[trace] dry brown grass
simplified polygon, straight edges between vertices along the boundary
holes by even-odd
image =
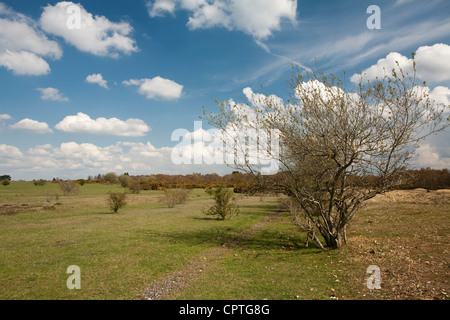
[[[419,188],[412,190],[397,190],[389,192],[383,195],[379,195],[376,197],[368,201],[370,203],[384,203],[388,202],[397,203],[413,203],[423,205],[431,204],[435,204],[450,203],[450,189],[439,190],[435,191],[428,191],[425,189]]]
[[[422,189],[405,191],[394,191],[377,197],[368,202],[367,207],[355,217],[349,229],[349,243],[343,250],[343,254],[346,264],[350,267],[346,271],[349,283],[357,283],[361,285],[352,288],[347,296],[360,299],[448,299],[450,290],[449,282],[450,242],[450,190],[441,190],[428,192]],[[365,279],[369,276],[364,270],[370,265],[377,265],[381,268],[382,289],[370,291],[366,288]]]

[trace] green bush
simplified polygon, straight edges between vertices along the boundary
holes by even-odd
[[[42,179],[38,180],[33,180],[34,185],[37,186],[44,186],[47,182],[46,180]]]
[[[111,184],[115,184],[117,182],[118,178],[117,174],[113,172],[111,172],[104,175],[103,180],[107,183]]]
[[[108,193],[108,197],[106,201],[110,208],[110,209],[116,213],[118,212],[118,210],[126,205],[126,193]]]
[[[233,190],[221,186],[213,189],[207,189],[206,191],[209,195],[213,197],[215,201],[215,204],[204,212],[204,213],[208,215],[219,216],[222,220],[228,219],[239,214],[239,210],[234,201],[234,194]]]
[[[5,186],[11,185],[9,184],[11,183],[7,180],[6,180],[2,182],[2,185]]]

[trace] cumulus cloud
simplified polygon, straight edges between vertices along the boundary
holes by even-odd
[[[432,90],[427,86],[416,86],[411,89],[411,90],[414,95],[414,96],[418,97],[426,95],[431,100],[435,102],[435,104],[448,107],[450,104],[450,89],[446,87],[441,86],[437,86]]]
[[[434,82],[438,82],[450,80],[450,45],[439,43],[432,46],[422,46],[417,49],[415,58],[416,64],[417,77],[424,80]],[[377,63],[362,71],[362,74],[355,74],[351,77],[351,81],[357,83],[362,76],[364,80],[373,80],[377,78],[381,78],[386,75],[390,75],[393,69],[398,70],[398,66],[406,73],[412,74],[413,70],[413,60],[402,55],[402,54],[395,52],[391,52],[384,58],[377,61]]]
[[[172,100],[177,99],[182,95],[183,86],[171,80],[162,78],[158,76],[152,79],[134,79],[123,81],[123,84],[129,86],[131,85],[138,86],[138,92],[143,95],[148,99],[155,99],[160,98],[166,100]]]
[[[194,131],[191,132],[185,129],[178,129],[173,132],[171,140],[179,142],[172,150],[172,162],[179,165],[231,165],[245,166],[247,164],[251,164],[255,170],[259,170],[263,174],[270,174],[278,171],[278,163],[276,158],[280,150],[280,132],[274,128],[270,129],[261,124],[264,117],[268,117],[270,113],[267,108],[276,106],[280,108],[285,107],[282,99],[275,95],[266,96],[255,92],[249,87],[242,90],[245,96],[244,103],[236,103],[231,99],[227,101],[225,107],[240,120],[229,122],[224,130],[213,129],[203,130],[201,121],[194,121]]]
[[[24,51],[16,52],[6,50],[2,53],[0,53],[0,64],[10,70],[16,75],[29,75],[34,76],[45,75],[50,73],[50,67],[48,63],[42,58],[38,56],[33,53]]]
[[[43,122],[39,122],[31,119],[26,118],[10,126],[11,129],[15,129],[29,131],[40,134],[45,134],[54,132],[49,128],[49,127],[47,123]]]
[[[450,104],[450,89],[446,87],[442,86],[436,86],[430,93],[430,98],[436,102],[437,104],[449,106]]]
[[[40,30],[37,23],[30,18],[22,14],[16,12],[12,9],[1,3],[0,4],[0,66],[5,67],[17,75],[29,75],[36,76],[50,74],[50,66],[44,58],[56,59],[60,59],[63,53],[60,47],[55,41],[49,40],[45,34]]]
[[[95,16],[85,10],[83,6],[67,1],[63,1],[53,5],[48,4],[43,10],[40,20],[40,25],[45,32],[61,37],[68,43],[74,46],[81,51],[100,56],[105,56],[118,57],[120,53],[126,54],[130,54],[138,50],[134,39],[129,36],[133,30],[132,26],[127,22],[112,22],[103,16]],[[66,9],[71,6],[78,6],[80,15],[80,28],[69,28],[67,22],[69,16]]]
[[[423,46],[418,49],[416,53],[417,72],[419,77],[425,80],[438,82],[443,81],[450,80],[450,46],[446,44],[439,43],[432,46]]]
[[[250,122],[230,123],[224,131],[213,129],[204,130],[201,126],[201,122],[197,121],[194,127],[194,131],[190,132],[185,129],[179,129],[174,131],[171,137],[172,141],[180,141],[171,150],[171,162],[179,166],[200,165],[219,168],[220,166],[231,165],[245,166],[247,164],[251,164],[255,170],[258,168],[262,174],[272,173],[276,172],[278,168],[278,164],[274,157],[278,150],[279,145],[278,134],[276,130],[269,131],[255,128]]]
[[[102,173],[113,172],[120,174],[127,171],[132,175],[143,175],[155,173],[174,174],[189,174],[193,172],[212,173],[230,173],[231,169],[222,165],[198,166],[194,168],[190,165],[176,165],[171,160],[171,148],[165,147],[157,148],[149,142],[136,143],[130,142],[118,142],[112,145],[103,146],[87,143],[66,142],[55,146],[47,144],[21,150],[14,146],[0,144],[0,153],[5,155],[0,162],[0,171],[8,172],[15,179],[23,179],[27,180],[43,178],[50,179],[54,177],[65,179],[75,179],[84,178]]]
[[[89,175],[94,175],[113,171],[118,173],[127,172],[131,174],[148,174],[152,172],[162,172],[170,165],[169,148],[156,148],[149,142],[142,143],[124,142],[118,142],[114,145],[100,146],[88,143],[64,142],[57,146],[53,146],[49,144],[36,146],[28,149],[21,150],[14,146],[0,144],[0,152],[3,156],[0,165],[0,170],[5,170],[16,179],[50,178],[55,177],[76,179],[85,178]],[[49,176],[43,177],[43,172]]]
[[[175,13],[176,6],[176,2],[172,0],[156,0],[158,1],[151,2],[151,1],[147,2],[148,12],[151,17],[161,17],[168,13],[173,14]]]
[[[146,133],[150,131],[150,127],[142,120],[138,119],[129,119],[125,121],[115,118],[105,119],[107,118],[101,117],[96,119],[92,119],[86,114],[79,112],[77,115],[67,116],[55,126],[56,129],[64,132],[73,133],[84,133],[102,135],[108,135],[128,137],[138,137],[145,136]]]
[[[2,154],[2,160],[7,160],[11,159],[12,160],[16,160],[22,158],[23,156],[22,152],[16,147],[3,144],[0,144],[0,154]]]
[[[411,71],[412,65],[412,61],[406,57],[396,52],[392,52],[387,55],[386,58],[379,59],[376,64],[371,66],[367,69],[363,70],[361,74],[355,74],[351,77],[351,81],[355,83],[359,81],[362,76],[366,80],[375,80],[377,77],[380,78],[384,77],[386,75],[390,75],[393,69],[398,70],[398,66],[403,69],[404,72],[408,72]]]
[[[414,165],[421,167],[430,167],[435,169],[439,169],[450,168],[450,157],[443,157],[436,149],[436,147],[431,145],[427,143],[424,143],[419,146],[415,152],[416,156],[413,162]]]
[[[37,90],[41,92],[41,99],[44,100],[55,101],[64,102],[68,102],[69,100],[68,98],[63,96],[59,91],[58,89],[49,87],[47,88],[38,88]]]
[[[147,2],[148,12],[151,17],[159,17],[169,14],[175,14],[176,10],[187,10],[190,14],[187,25],[191,30],[218,27],[223,27],[230,30],[238,30],[250,35],[257,39],[263,39],[269,37],[273,31],[280,30],[282,21],[286,20],[296,24],[297,0],[280,0],[276,1],[270,0],[212,0],[208,1],[204,0],[155,0]]]
[[[107,81],[102,78],[104,77],[100,74],[91,74],[93,75],[88,75],[86,79],[86,82],[94,84],[97,84],[102,87],[108,89]]]

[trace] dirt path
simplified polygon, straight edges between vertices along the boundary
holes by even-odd
[[[157,280],[150,285],[138,299],[141,300],[163,300],[175,291],[180,290],[188,285],[200,275],[225,257],[232,249],[240,245],[241,241],[252,237],[257,231],[264,229],[269,222],[280,215],[284,211],[280,210],[276,210],[271,214],[267,216],[261,221],[253,226],[248,230],[242,233],[234,239],[223,244],[223,247],[214,247],[196,256],[186,265],[182,268],[173,272],[164,278]]]

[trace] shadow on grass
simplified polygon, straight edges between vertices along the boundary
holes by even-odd
[[[239,204],[239,202],[238,201],[238,206],[240,209],[249,208],[247,209],[257,210],[255,209],[271,211],[278,209],[278,204],[256,204],[258,205],[252,204]]]
[[[305,245],[305,239],[303,234],[293,237],[292,235],[284,236],[278,232],[265,230],[255,232],[255,234],[249,234],[245,231],[236,229],[232,227],[223,226],[204,230],[190,231],[184,231],[182,230],[170,233],[161,233],[153,231],[141,231],[145,234],[144,238],[148,237],[158,241],[161,239],[170,243],[177,243],[192,246],[200,245],[217,246],[223,246],[231,248],[244,248],[248,250],[271,250],[294,251],[297,253],[311,253],[312,251],[322,251],[314,243],[310,243],[308,248]],[[203,218],[210,220],[217,220],[213,218]]]
[[[93,214],[104,215],[115,215],[119,216],[120,215],[124,215],[126,214],[125,210],[119,210],[118,212],[110,211],[101,211],[93,212]]]
[[[204,216],[206,217],[192,217],[193,220],[208,221],[224,221],[223,219],[215,217],[210,217]]]

